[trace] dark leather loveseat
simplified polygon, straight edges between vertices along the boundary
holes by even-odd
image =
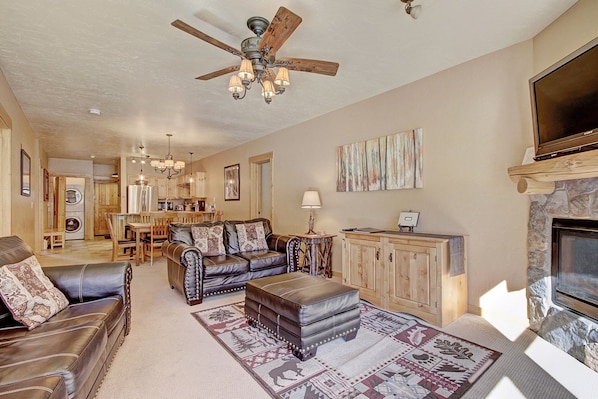
[[[15,320],[3,301],[0,301],[0,399],[15,399],[67,398],[90,399],[94,397],[118,349],[131,327],[130,286],[132,270],[128,261],[93,264],[49,267],[43,268],[43,272],[50,280],[68,299],[68,306],[38,326],[30,330]],[[31,248],[17,236],[0,237],[0,266],[17,263],[34,255]]]
[[[280,235],[272,233],[270,221],[264,218],[243,221],[235,220],[205,222],[192,224],[172,223],[169,227],[169,237],[162,248],[167,259],[168,277],[170,287],[181,292],[189,305],[200,304],[205,296],[244,289],[247,281],[258,278],[296,271],[298,263],[300,242],[298,238],[286,235]],[[192,231],[193,226],[210,228],[216,226],[222,226],[225,253],[217,256],[207,256],[195,246]],[[245,251],[240,247],[237,226],[262,223],[268,249]]]

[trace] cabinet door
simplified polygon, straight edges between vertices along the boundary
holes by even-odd
[[[167,194],[166,198],[170,199],[174,199],[178,198],[178,188],[177,179],[175,178],[170,178],[172,179],[167,179]]]
[[[381,246],[379,241],[372,241],[347,238],[343,240],[343,258],[342,262],[343,272],[343,283],[360,290],[360,296],[376,305],[380,305],[381,300],[380,296],[382,291],[381,286]]]
[[[186,175],[182,175],[177,178],[177,198],[182,198],[186,199],[191,198],[190,189],[190,182],[189,182],[191,175],[189,174],[184,174]]]
[[[386,256],[388,256],[389,267],[388,292],[390,309],[394,311],[402,311],[409,312],[410,309],[431,314],[437,314],[437,299],[438,291],[437,282],[436,247],[421,246],[410,244],[389,243],[387,247]]]
[[[166,199],[168,195],[168,182],[166,178],[164,177],[157,177],[158,194],[158,198],[162,199]]]
[[[206,196],[205,191],[205,172],[195,172],[194,175],[193,179],[193,183],[191,185],[191,193],[192,197],[203,198],[207,197]]]

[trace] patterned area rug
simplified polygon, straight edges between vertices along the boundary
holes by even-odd
[[[255,377],[274,398],[296,399],[301,398],[377,398],[460,398],[473,384],[499,357],[500,353],[460,338],[447,334],[411,318],[388,312],[361,301],[361,323],[357,338],[347,342],[340,338],[320,346],[315,357],[303,362],[295,358],[285,344],[263,329],[249,326],[245,320],[243,302],[200,311],[191,314]]]

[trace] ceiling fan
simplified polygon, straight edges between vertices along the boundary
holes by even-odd
[[[232,47],[196,29],[182,21],[177,19],[171,25],[206,42],[222,49],[242,59],[241,65],[235,65],[197,77],[200,80],[209,80],[233,72],[239,71],[239,73],[232,76],[229,83],[229,90],[235,99],[242,99],[250,88],[252,83],[257,80],[262,87],[262,93],[267,104],[271,102],[271,98],[275,95],[283,94],[286,86],[290,84],[288,76],[288,70],[316,73],[331,76],[335,76],[339,67],[338,63],[326,61],[288,57],[276,58],[276,54],[302,21],[300,17],[284,7],[280,7],[271,23],[265,18],[256,16],[248,19],[247,26],[256,36],[245,39],[241,44],[241,50]],[[272,68],[278,69],[276,74]]]

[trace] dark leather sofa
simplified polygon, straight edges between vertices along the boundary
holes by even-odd
[[[201,303],[205,296],[244,289],[247,281],[258,278],[296,271],[298,263],[300,242],[298,238],[286,235],[273,234],[269,219],[260,218],[244,221],[234,220],[206,222],[192,224],[172,223],[169,227],[169,238],[162,246],[163,252],[167,259],[168,277],[171,288],[176,289],[183,294],[187,303],[192,306]],[[204,256],[198,248],[194,246],[191,230],[192,225],[207,227],[221,225],[225,228],[223,236],[226,254],[218,256]],[[245,252],[240,249],[236,225],[256,222],[263,222],[265,237],[269,249]]]
[[[130,284],[132,277],[131,265],[126,261],[94,264],[48,267],[43,269],[44,273],[69,301],[69,305],[39,326],[31,330],[15,321],[4,303],[0,300],[0,399],[74,398],[81,399],[94,397],[117,351],[131,327]],[[0,237],[0,266],[19,262],[33,255],[32,249],[17,236]]]

